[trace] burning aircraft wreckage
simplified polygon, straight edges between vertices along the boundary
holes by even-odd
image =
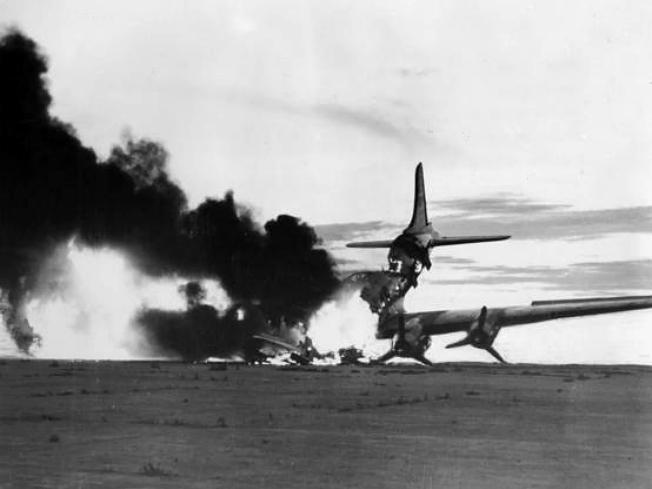
[[[70,322],[71,327],[59,334],[75,334],[81,331],[106,336],[107,331],[97,331],[96,310],[84,304],[93,290],[116,277],[125,263],[139,272],[123,272],[133,279],[131,285],[109,287],[102,300],[129,314],[106,313],[139,329],[139,345],[131,345],[132,357],[161,356],[195,359],[253,351],[266,332],[289,332],[279,343],[293,344],[296,331],[340,285],[329,252],[319,247],[314,229],[294,216],[282,215],[260,226],[230,192],[223,199],[207,199],[193,210],[188,208],[186,196],[167,174],[167,151],[153,141],[128,137],[103,161],[81,143],[73,128],[50,114],[51,97],[46,86],[47,63],[34,42],[16,30],[8,30],[0,40],[0,190],[0,283],[3,321],[18,353],[53,352],[49,334],[36,318],[57,317]],[[183,284],[187,307],[171,311],[156,301],[133,302],[148,284],[166,281],[174,291]],[[225,309],[202,302],[202,288],[197,283],[216,282],[231,302]],[[76,358],[89,358],[82,344]],[[54,339],[60,346],[69,341],[65,336]],[[99,265],[114,259],[113,270]],[[101,321],[106,328],[118,327]],[[181,285],[179,277],[189,278]]]
[[[568,317],[652,307],[652,297],[625,297],[534,302],[529,306],[470,310],[406,313],[403,304],[405,296],[414,287],[423,268],[431,268],[429,253],[433,247],[509,239],[509,235],[441,237],[428,222],[422,166],[416,168],[413,216],[407,228],[394,240],[351,243],[352,248],[388,248],[388,270],[356,273],[342,281],[338,279],[332,257],[321,246],[314,230],[294,216],[281,215],[260,227],[229,192],[223,199],[207,199],[195,209],[188,209],[186,196],[167,174],[167,152],[156,142],[128,137],[103,161],[81,143],[72,127],[49,114],[51,99],[47,89],[47,63],[33,41],[13,29],[0,38],[0,189],[0,281],[2,318],[17,350],[23,354],[62,355],[51,344],[75,346],[64,354],[73,358],[114,358],[114,350],[89,355],[89,345],[115,343],[127,358],[162,357],[197,361],[212,357],[231,358],[237,356],[248,362],[262,362],[283,352],[294,362],[335,361],[336,355],[317,352],[307,330],[311,319],[338,293],[359,294],[375,317],[376,338],[392,340],[391,350],[374,361],[383,362],[395,357],[408,357],[429,365],[426,355],[431,335],[464,332],[466,337],[448,347],[469,345],[486,350],[499,361],[505,361],[492,345],[501,327]],[[356,363],[364,354],[353,347],[339,350],[339,361]]]
[[[564,318],[652,308],[652,296],[636,296],[536,301],[527,306],[515,306],[489,309],[485,305],[478,309],[429,311],[412,313],[406,312],[403,303],[406,293],[417,285],[417,280],[423,268],[430,269],[431,265],[429,254],[433,247],[506,240],[511,237],[506,235],[443,237],[434,229],[428,219],[422,163],[415,169],[415,186],[412,218],[407,228],[394,240],[350,243],[346,246],[354,248],[389,248],[387,271],[375,272],[362,272],[349,277],[349,281],[361,284],[361,296],[378,316],[376,338],[392,339],[392,345],[389,351],[373,361],[381,363],[396,357],[411,358],[427,365],[432,364],[424,355],[431,343],[431,336],[460,332],[467,333],[464,339],[448,344],[447,349],[469,345],[486,351],[501,363],[507,363],[492,345],[502,327],[520,325]]]

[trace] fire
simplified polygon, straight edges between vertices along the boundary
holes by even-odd
[[[387,341],[375,339],[377,318],[369,309],[368,305],[358,296],[358,291],[344,294],[332,301],[326,303],[310,318],[308,333],[318,351],[323,352],[333,351],[337,352],[340,348],[354,347],[362,350],[367,358],[379,355],[386,352],[388,348]]]
[[[41,346],[34,351],[35,356],[44,358],[105,359],[134,359],[151,357],[151,350],[144,337],[133,324],[136,314],[144,307],[172,310],[185,310],[185,301],[178,288],[188,280],[178,277],[153,278],[142,274],[132,265],[128,257],[116,250],[108,248],[91,249],[72,241],[69,245],[58,251],[43,270],[40,286],[32,292],[26,305],[26,315],[35,332],[41,336]],[[201,281],[207,292],[206,300],[222,311],[228,304],[230,299],[216,281]]]
[[[186,298],[180,291],[189,279],[177,276],[154,278],[139,272],[127,255],[115,249],[85,247],[74,240],[57,250],[43,268],[38,285],[31,291],[25,304],[25,315],[36,333],[41,337],[41,343],[33,352],[36,357],[46,358],[95,359],[136,359],[151,358],[156,350],[135,324],[138,313],[145,308],[183,312],[187,306]],[[388,342],[375,339],[377,318],[355,291],[348,291],[322,306],[309,321],[306,328],[302,326],[288,327],[283,336],[298,344],[304,339],[306,329],[316,349],[324,353],[350,347],[359,348],[368,357],[380,355],[388,349]],[[229,307],[231,301],[218,282],[213,280],[201,280],[201,286],[206,292],[203,302],[223,311]]]

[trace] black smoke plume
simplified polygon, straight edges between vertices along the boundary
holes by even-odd
[[[235,202],[232,192],[221,199],[208,199],[195,209],[188,209],[185,193],[171,180],[167,170],[168,154],[160,144],[146,139],[136,140],[130,137],[114,148],[106,161],[100,161],[92,150],[81,143],[72,127],[49,114],[51,98],[47,88],[47,62],[35,43],[14,28],[0,37],[0,286],[9,305],[3,316],[19,349],[27,352],[35,340],[24,314],[24,300],[36,281],[41,264],[53,249],[74,237],[91,246],[108,245],[128,252],[142,271],[151,275],[176,274],[194,277],[218,278],[233,300],[258,304],[266,323],[272,326],[303,321],[327,298],[337,285],[333,262],[325,250],[318,248],[318,239],[313,229],[294,216],[282,215],[260,227],[252,220],[250,211]],[[210,324],[210,315],[199,300],[189,311],[198,318],[185,318],[186,326],[174,333],[181,335],[200,324]],[[174,350],[175,339],[162,347]],[[230,337],[226,335],[215,340],[229,343]],[[161,323],[169,324],[171,319],[162,317]]]
[[[201,303],[206,296],[206,292],[199,282],[192,280],[178,290],[186,297],[187,311],[170,311],[155,309],[147,309],[140,312],[135,320],[154,345],[152,353],[156,355],[170,355],[179,356],[186,360],[198,360],[213,356],[226,357],[235,353],[244,354],[247,359],[254,359],[258,357],[257,342],[251,335],[269,330],[268,322],[260,309],[252,304],[238,303],[230,306],[223,314],[212,306]]]

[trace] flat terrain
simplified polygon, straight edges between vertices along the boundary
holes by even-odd
[[[159,362],[68,362],[1,360],[0,365],[0,488],[52,487],[177,488],[473,488],[652,488],[652,369],[644,367],[605,366],[561,366],[441,364],[431,368],[417,366],[259,367],[230,366],[224,371],[215,366]]]

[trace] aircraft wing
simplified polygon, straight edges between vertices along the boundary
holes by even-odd
[[[434,247],[450,245],[485,242],[497,241],[509,239],[511,235],[490,235],[488,236],[468,236],[446,237],[441,236],[433,239],[430,241],[429,245]]]
[[[282,348],[291,352],[301,354],[301,350],[295,346],[289,343],[278,337],[264,333],[260,333],[252,336],[254,338],[275,346]]]
[[[390,248],[393,242],[392,240],[385,240],[383,241],[375,241],[357,242],[347,243],[345,247],[354,248]]]
[[[556,319],[610,313],[648,308],[652,308],[652,296],[627,296],[623,297],[595,298],[545,301],[534,301],[530,305],[493,308],[483,308],[459,310],[447,310],[412,313],[405,313],[404,318],[406,326],[419,325],[422,329],[423,334],[432,335],[438,335],[456,332],[464,332],[471,333],[477,331],[495,336],[500,328],[533,323]],[[398,332],[398,315],[389,318],[379,326],[377,337],[382,338],[391,338]]]

